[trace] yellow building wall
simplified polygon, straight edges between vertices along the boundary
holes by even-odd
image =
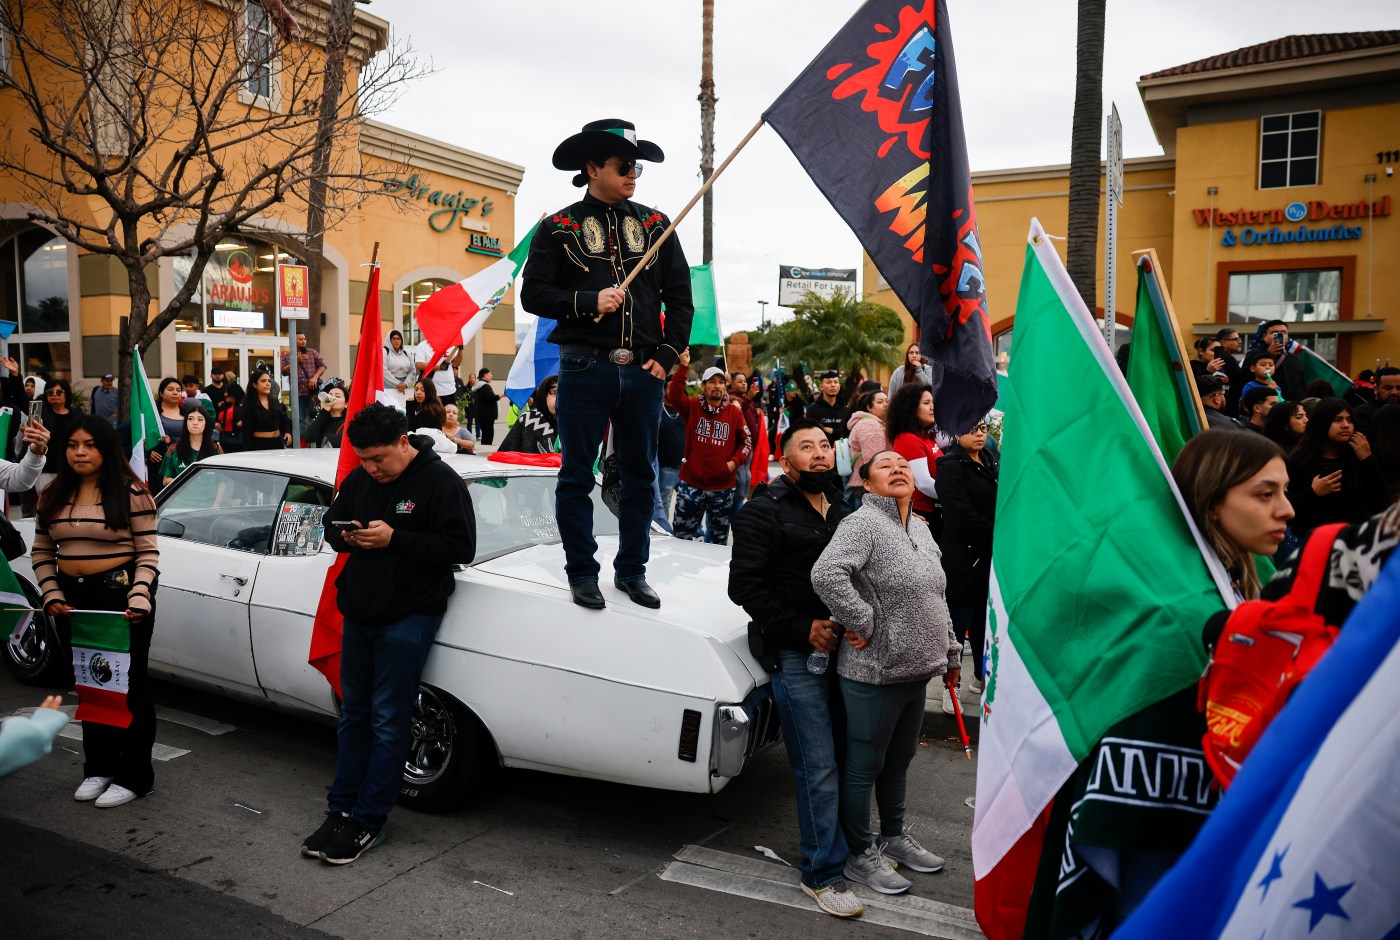
[[[1173,221],[1175,232],[1171,288],[1177,311],[1184,322],[1223,322],[1228,315],[1218,301],[1230,265],[1242,262],[1303,263],[1309,259],[1350,258],[1355,269],[1349,298],[1344,290],[1342,320],[1390,319],[1387,331],[1352,334],[1348,356],[1345,338],[1339,346],[1339,366],[1352,372],[1374,366],[1376,358],[1400,361],[1396,340],[1400,276],[1400,180],[1385,175],[1384,166],[1377,163],[1377,152],[1395,148],[1395,129],[1400,127],[1400,102],[1323,112],[1321,171],[1317,186],[1258,189],[1259,120],[1255,119],[1182,127],[1177,132],[1177,196]],[[1365,229],[1362,238],[1354,240],[1224,247],[1221,228],[1199,225],[1192,210],[1214,207],[1221,211],[1281,209],[1292,202],[1339,204],[1381,200],[1390,196],[1390,217],[1305,221],[1308,228],[1329,227],[1340,222]],[[1237,239],[1246,228],[1268,230],[1275,223],[1230,225]],[[1297,223],[1276,223],[1285,231],[1297,228]],[[1373,173],[1377,180],[1369,185],[1364,178]],[[1210,186],[1219,190],[1213,197],[1207,193]]]

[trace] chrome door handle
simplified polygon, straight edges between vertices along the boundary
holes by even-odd
[[[240,586],[244,586],[247,582],[247,578],[235,575],[225,574],[220,574],[220,577],[226,579],[230,579]]]

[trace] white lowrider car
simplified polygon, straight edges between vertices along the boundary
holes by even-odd
[[[653,535],[648,577],[664,601],[658,612],[632,604],[607,579],[616,545],[616,521],[595,490],[595,522],[609,607],[596,613],[571,604],[554,512],[555,471],[514,466],[469,456],[445,457],[469,489],[477,525],[476,560],[456,573],[457,584],[422,679],[400,799],[425,809],[451,805],[498,764],[680,791],[716,792],[742,771],[753,753],[780,737],[767,676],[747,651],[745,615],[727,597],[728,549]],[[306,663],[314,614],[334,552],[321,542],[321,515],[330,501],[337,452],[330,449],[226,455],[198,463],[159,496],[160,578],[150,668],[155,675],[238,699],[326,719],[337,716],[337,702],[326,680]],[[42,685],[71,680],[70,653],[59,625],[41,616],[6,645],[7,663],[20,679]],[[13,563],[27,591],[33,593],[30,558]],[[21,533],[32,545],[32,523],[20,522]]]

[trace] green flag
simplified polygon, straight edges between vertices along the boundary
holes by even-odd
[[[11,643],[18,644],[31,623],[34,611],[29,601],[6,559],[0,553],[0,633],[8,637]]]
[[[1005,415],[992,557],[987,682],[983,700],[977,791],[972,847],[979,891],[1005,877],[1004,859],[1039,858],[1044,829],[1032,825],[1096,743],[1113,724],[1195,683],[1205,663],[1200,628],[1232,595],[1227,575],[1190,521],[1159,449],[1094,321],[1037,221],[1032,223],[1017,305],[1017,354],[1000,391]],[[1062,394],[1068,376],[1075,393]]]
[[[1334,390],[1336,397],[1343,398],[1354,386],[1354,381],[1334,367],[1309,347],[1299,344],[1294,354],[1302,368],[1305,385],[1319,379],[1327,382]]]
[[[1127,375],[1127,383],[1166,462],[1170,465],[1190,437],[1205,428],[1204,413],[1178,327],[1165,290],[1161,282],[1154,252],[1144,252],[1137,257],[1138,291]]]
[[[690,340],[690,345],[701,345],[718,346],[722,344],[712,268],[711,263],[690,267],[691,286],[694,309],[694,317],[692,321]]]
[[[130,397],[131,452],[130,463],[133,471],[142,482],[148,480],[147,463],[147,453],[160,444],[164,435],[157,407],[142,363],[139,346],[133,350],[133,369],[129,391]]]

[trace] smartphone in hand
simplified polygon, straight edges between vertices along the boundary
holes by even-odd
[[[356,521],[350,520],[331,520],[324,525],[334,528],[343,538],[346,533],[365,528],[363,525]]]

